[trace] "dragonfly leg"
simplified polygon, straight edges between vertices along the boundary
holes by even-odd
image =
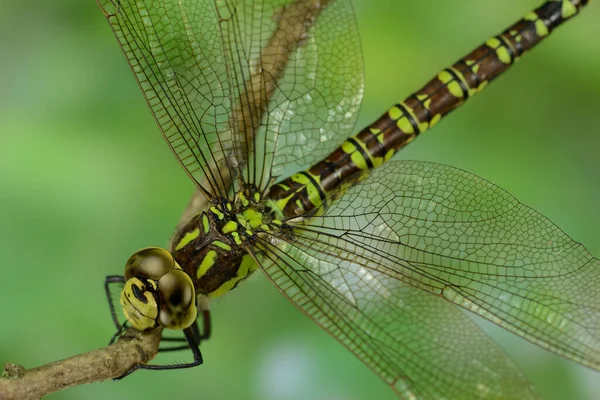
[[[158,365],[138,364],[129,369],[122,375],[113,380],[119,380],[124,378],[139,369],[158,370],[167,370],[189,368],[201,365],[203,362],[202,356],[198,344],[197,339],[195,336],[193,327],[187,327],[183,332],[189,348],[192,352],[194,360],[189,363],[185,363],[166,365]]]
[[[210,311],[205,309],[202,313],[203,324],[203,328],[202,333],[200,333],[197,319],[190,327],[192,330],[193,335],[196,346],[200,345],[202,341],[206,340],[210,337],[211,331],[211,324]],[[182,350],[188,349],[190,345],[186,344],[184,345],[164,348],[160,348],[158,352],[166,352]],[[171,342],[182,342],[187,341],[185,336],[180,338],[172,337],[163,337],[160,341]]]
[[[112,296],[111,297],[110,286],[112,284],[116,284],[118,283],[123,284],[125,281],[124,277],[116,275],[117,276],[107,276],[104,281],[105,293],[109,304],[109,308],[114,325],[117,329],[117,333],[113,337],[110,343],[112,344],[118,335],[124,331],[124,327],[118,320],[116,311]]]

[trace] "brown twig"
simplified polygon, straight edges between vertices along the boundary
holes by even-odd
[[[131,328],[118,342],[110,346],[27,370],[21,366],[10,363],[6,364],[0,380],[0,400],[13,400],[38,399],[48,394],[70,387],[118,377],[122,375],[130,368],[138,364],[146,363],[155,357],[161,337],[161,330],[157,329],[150,332],[141,332]]]
[[[149,362],[156,356],[162,333],[161,328],[148,332],[142,332],[131,329],[115,343],[106,347],[27,370],[23,367],[12,363],[7,363],[0,379],[0,400],[38,399],[46,395],[69,387],[107,380],[121,376],[132,367]],[[301,45],[308,31],[320,13],[331,0],[294,0],[277,15],[278,25],[265,48],[261,52],[260,60],[261,68],[253,73],[246,85],[252,93],[241,93],[238,109],[232,112],[232,119],[238,122],[238,129],[246,132],[246,141],[254,140],[254,128],[260,119],[252,121],[252,118],[263,114],[286,65],[291,54]],[[192,197],[181,218],[184,222],[207,207],[207,199],[197,191]],[[230,176],[225,185],[231,185]],[[243,110],[254,110],[250,113]]]

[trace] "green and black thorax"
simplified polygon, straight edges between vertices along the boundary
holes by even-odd
[[[254,189],[237,192],[233,202],[223,199],[213,204],[208,210],[196,215],[180,229],[174,237],[172,253],[175,259],[194,282],[196,293],[211,297],[218,297],[230,291],[257,269],[253,247],[258,239],[275,230],[285,229],[281,221],[283,216],[270,200],[261,198],[259,192]]]

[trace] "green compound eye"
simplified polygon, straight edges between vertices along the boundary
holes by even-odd
[[[185,272],[180,269],[176,269],[162,276],[158,282],[158,286],[160,298],[160,308],[158,321],[161,326],[171,329],[184,329],[191,325],[195,320],[197,316],[194,287],[190,277]]]
[[[126,282],[120,296],[120,302],[125,316],[131,325],[138,330],[146,330],[153,329],[159,326],[170,329],[185,329],[196,319],[197,313],[195,301],[195,289],[190,278],[180,267],[169,252],[159,247],[149,247],[136,252],[127,261],[124,274]]]
[[[164,275],[174,269],[176,263],[171,254],[166,250],[159,247],[149,247],[137,251],[129,258],[126,264],[124,274],[125,279],[128,280],[135,276],[142,276],[157,281]]]

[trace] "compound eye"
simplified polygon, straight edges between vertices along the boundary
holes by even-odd
[[[136,276],[145,277],[157,281],[164,275],[171,271],[175,268],[175,262],[172,256],[167,250],[157,247],[149,247],[140,250],[133,254],[126,263],[124,274],[126,280]]]
[[[191,279],[186,273],[178,269],[165,274],[158,282],[158,289],[160,297],[160,305],[159,322],[161,326],[171,329],[184,329],[191,325],[195,320],[197,316],[197,312],[195,300],[195,290]]]
[[[147,279],[134,277],[126,281],[120,296],[120,303],[123,309],[124,315],[134,328],[142,331],[157,327],[158,307],[157,295],[158,297],[156,282]]]

